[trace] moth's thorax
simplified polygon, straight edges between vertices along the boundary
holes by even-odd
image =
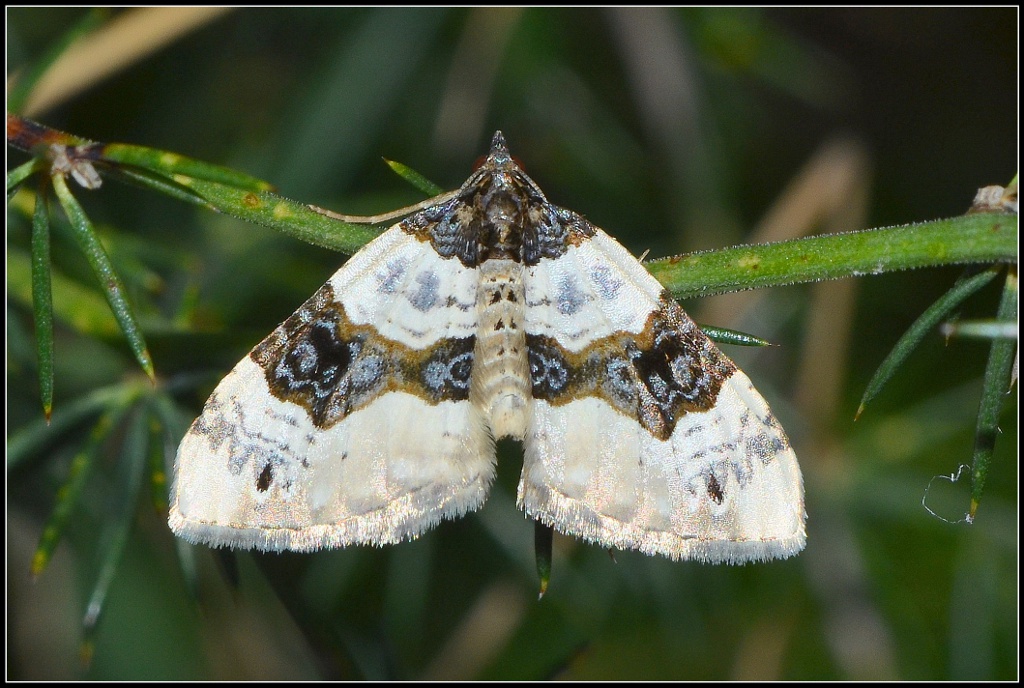
[[[508,437],[522,439],[526,434],[528,402],[531,390],[526,351],[526,340],[524,324],[525,298],[523,267],[520,262],[509,259],[490,259],[481,264],[477,299],[478,323],[470,396],[471,400],[484,414],[495,438]]]
[[[531,205],[536,204],[535,193],[531,193],[529,180],[518,171],[503,169],[483,171],[475,184],[470,187],[474,219],[472,227],[479,250],[478,255],[481,261],[507,259],[521,261],[525,228],[529,226]]]

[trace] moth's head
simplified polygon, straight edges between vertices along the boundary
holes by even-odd
[[[490,151],[486,156],[482,156],[476,160],[473,168],[475,173],[483,170],[500,171],[498,170],[510,171],[514,170],[522,174],[520,162],[509,153],[502,131],[496,131],[492,138]]]
[[[494,166],[501,166],[511,164],[515,164],[510,155],[502,132],[500,130],[495,132],[494,136],[492,137],[491,148],[485,163]]]
[[[482,199],[475,202],[485,214],[490,214],[487,209],[492,206],[499,215],[511,216],[513,205],[521,213],[525,212],[524,201],[529,204],[546,203],[546,198],[536,184],[522,169],[518,160],[510,154],[501,130],[493,135],[490,152],[486,156],[477,160],[473,173],[463,186],[461,195],[466,199]],[[500,210],[504,206],[509,206]]]
[[[530,222],[531,210],[547,204],[543,193],[509,153],[503,134],[497,130],[492,139],[491,150],[464,185],[460,197],[473,208],[479,218],[500,237],[509,232],[521,234]],[[504,243],[505,239],[498,238],[498,243]]]

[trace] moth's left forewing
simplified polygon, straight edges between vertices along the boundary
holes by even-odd
[[[640,263],[610,236],[565,211],[567,222],[579,224],[562,255],[539,261],[528,273],[526,324],[534,396],[518,502],[528,513],[561,531],[605,546],[685,559],[731,563],[787,557],[804,548],[803,478],[785,433],[746,376],[708,339]]]
[[[219,385],[180,445],[176,461],[169,521],[173,532],[190,541],[214,546],[305,551],[356,544],[381,545],[415,537],[443,519],[456,517],[482,505],[494,473],[494,448],[481,412],[468,401],[476,328],[476,274],[442,258],[427,244],[397,224],[357,253],[312,298],[245,357]]]

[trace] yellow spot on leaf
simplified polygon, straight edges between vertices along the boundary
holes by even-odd
[[[741,257],[738,261],[739,267],[749,270],[756,270],[760,268],[761,264],[760,258],[753,255]]]

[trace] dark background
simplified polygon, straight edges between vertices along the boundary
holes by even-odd
[[[986,342],[930,337],[856,424],[852,418],[867,380],[904,329],[961,274],[950,267],[774,289],[745,300],[687,302],[699,321],[746,330],[780,345],[766,351],[728,349],[767,398],[791,436],[806,477],[808,549],[793,560],[742,567],[713,567],[606,551],[556,536],[552,588],[538,603],[531,526],[513,506],[522,450],[512,442],[500,446],[498,482],[485,509],[403,545],[284,556],[237,555],[240,583],[233,589],[210,550],[194,547],[198,600],[191,596],[172,535],[144,497],[96,633],[92,665],[80,664],[81,619],[97,577],[101,535],[118,495],[118,456],[99,464],[51,567],[33,584],[27,574],[33,548],[84,432],[62,437],[8,475],[8,676],[12,678],[173,679],[367,678],[598,679],[1013,679],[1018,669],[1016,387],[1008,405],[984,500],[973,526],[946,522],[921,507],[930,482],[929,507],[951,522],[968,506],[968,484],[931,481],[970,461]],[[423,198],[385,167],[381,156],[408,164],[447,189],[460,185],[497,128],[551,201],[584,214],[636,252],[656,257],[759,240],[771,217],[782,236],[900,224],[961,214],[979,186],[1008,183],[1017,170],[1018,11],[998,9],[233,10],[31,116],[56,128],[95,140],[153,146],[243,170],[273,183],[287,197],[349,213],[377,213]],[[200,369],[212,375],[178,400],[193,417],[218,377],[328,278],[344,257],[110,180],[99,193],[77,192],[130,288],[162,381]],[[57,321],[57,410],[97,388],[140,375],[118,336],[98,340],[73,322]],[[30,308],[8,283],[8,436],[40,416]],[[76,9],[8,9],[8,77],[38,58],[84,13]],[[53,262],[75,283],[96,288],[72,242],[56,233]],[[25,256],[29,225],[16,210],[8,214],[9,261]],[[999,287],[993,285],[966,303],[962,317],[993,317]]]

